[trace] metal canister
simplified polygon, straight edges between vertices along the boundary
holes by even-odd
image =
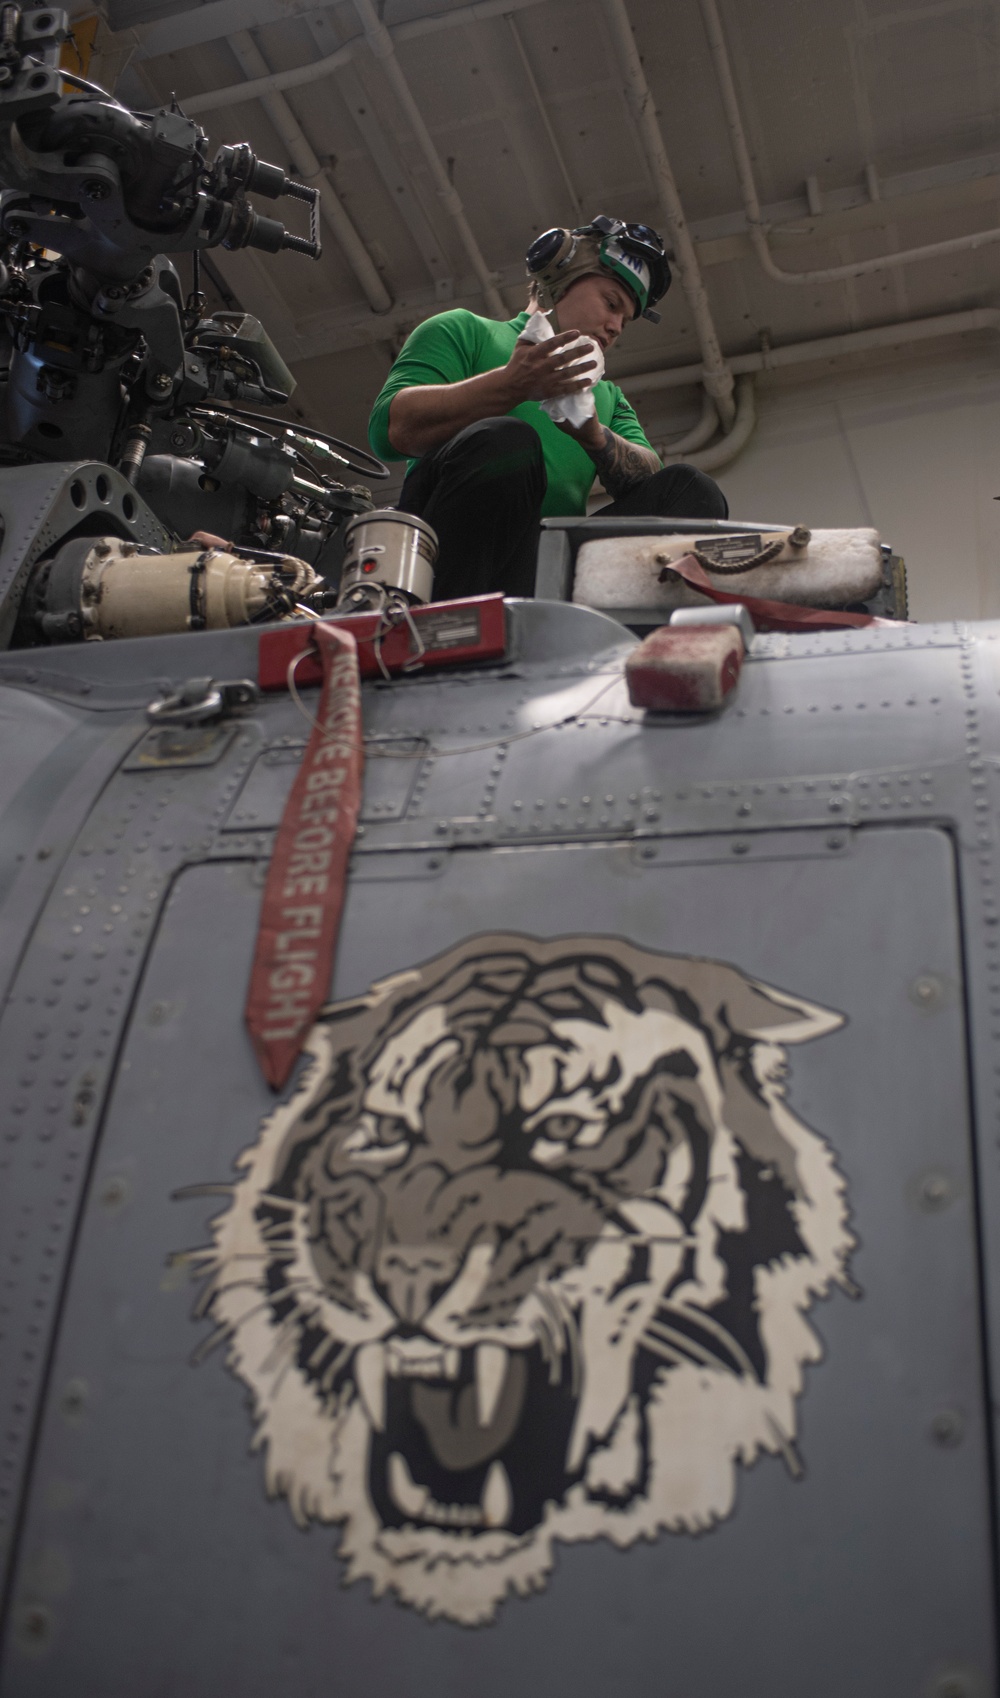
[[[370,583],[401,592],[414,602],[425,603],[431,600],[434,578],[433,569],[438,553],[438,538],[432,527],[419,517],[392,509],[378,509],[355,516],[345,529],[346,552],[340,588],[340,599]]]

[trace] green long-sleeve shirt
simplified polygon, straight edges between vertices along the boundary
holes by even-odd
[[[391,447],[388,434],[389,409],[393,396],[402,389],[427,384],[453,383],[506,365],[528,316],[525,312],[506,322],[491,321],[463,309],[453,309],[430,318],[416,328],[407,339],[373,407],[369,425],[369,440],[374,452],[387,461],[404,457]],[[512,415],[528,422],[540,435],[548,483],[541,513],[546,516],[568,516],[584,513],[595,475],[594,465],[584,449],[551,421],[536,402],[526,401],[510,409]],[[650,448],[635,413],[619,387],[605,379],[593,387],[598,421],[629,441]]]

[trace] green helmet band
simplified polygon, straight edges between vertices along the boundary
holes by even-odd
[[[600,244],[600,265],[611,273],[627,288],[638,303],[636,317],[646,310],[649,301],[650,277],[648,268],[642,260],[626,252],[614,238],[604,238]]]

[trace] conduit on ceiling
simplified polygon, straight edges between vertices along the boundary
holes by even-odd
[[[458,237],[479,282],[488,311],[496,318],[505,319],[510,315],[497,287],[495,274],[489,267],[467,220],[462,202],[450,179],[396,57],[392,36],[381,21],[371,0],[354,0],[354,6],[373,54],[381,65],[427,164],[444,208],[453,221]]]
[[[256,78],[245,84],[232,85],[188,97],[184,101],[185,112],[192,116],[280,91],[321,81],[350,61],[366,38],[360,33],[345,43],[333,53],[313,62]],[[387,33],[393,42],[404,41],[441,30],[509,14],[543,2],[540,0],[473,0],[471,3],[446,12],[415,19],[388,28]]]
[[[917,262],[973,249],[1000,241],[1000,227],[879,257],[823,269],[789,272],[779,267],[772,256],[763,219],[729,56],[716,0],[700,0],[701,11],[713,60],[741,191],[751,244],[764,272],[775,281],[789,285],[811,285],[837,282]]]
[[[853,354],[893,348],[923,341],[986,330],[1000,331],[1000,308],[976,308],[960,312],[878,326],[867,329],[771,348],[767,350],[730,356],[729,364],[735,374],[754,374],[780,368],[842,357]],[[621,379],[630,396],[645,394],[661,389],[692,385],[702,381],[703,369],[698,363],[641,373]]]
[[[702,395],[702,406],[700,416],[694,426],[677,439],[661,444],[654,444],[661,458],[665,460],[680,456],[703,447],[714,435],[718,427],[718,416],[715,402],[705,389]]]
[[[703,359],[702,382],[715,402],[723,426],[728,430],[734,423],[733,377],[724,360],[695,250],[664,141],[652,93],[647,82],[624,0],[605,0],[603,7],[616,47],[625,81],[626,95],[642,140],[643,148],[656,185],[663,217],[668,231],[680,280],[695,324]]]

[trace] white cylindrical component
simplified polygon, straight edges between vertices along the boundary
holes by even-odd
[[[741,189],[750,240],[763,269],[772,280],[791,285],[809,285],[837,282],[932,258],[942,257],[1000,241],[1000,227],[875,258],[828,268],[789,273],[776,265],[769,247],[729,57],[716,0],[700,0],[702,15],[714,63],[737,173]]]
[[[761,352],[731,356],[729,363],[735,374],[757,373],[777,368],[833,359],[857,353],[889,349],[922,341],[985,330],[1000,331],[1000,308],[974,308],[967,311],[892,324],[771,348],[766,354]],[[683,387],[702,381],[703,368],[699,363],[637,374],[621,380],[632,396],[667,388]]]
[[[392,37],[380,19],[371,0],[353,0],[372,52],[381,64],[429,168],[438,193],[446,210],[453,221],[459,238],[481,287],[488,310],[495,317],[504,319],[510,316],[497,288],[495,275],[490,269],[467,220],[461,200],[454,188],[396,57]]]
[[[434,567],[438,552],[438,538],[432,527],[421,518],[392,509],[369,511],[357,516],[344,529],[346,552],[341,581],[340,598],[342,602],[348,593],[370,584],[401,592],[410,600],[423,603],[429,602],[433,593]]]
[[[133,545],[110,537],[96,540],[86,557],[80,580],[80,609],[85,639],[112,639],[177,633],[195,629],[223,629],[247,624],[274,608],[273,617],[292,610],[295,600],[320,587],[321,582],[306,563],[288,556],[275,563],[254,563],[222,549],[195,550],[166,555],[139,555]]]
[[[604,0],[604,8],[619,54],[626,83],[626,92],[657,187],[662,211],[671,238],[676,266],[694,321],[703,358],[705,387],[716,403],[723,426],[728,430],[734,423],[733,376],[723,356],[698,261],[663,138],[655,106],[623,0]]]
[[[738,377],[736,383],[736,416],[732,429],[719,440],[700,452],[686,453],[683,457],[685,463],[705,471],[713,471],[731,462],[744,448],[752,435],[756,422],[754,380],[752,376],[744,374]]]
[[[321,186],[320,215],[330,229],[374,312],[383,313],[392,307],[392,299],[359,234],[340,200],[329,171],[323,168],[284,95],[278,91],[261,95],[262,105],[287,150],[297,172],[305,182]],[[248,31],[237,31],[230,38],[230,44],[242,70],[251,78],[268,75],[269,68],[262,54]]]
[[[704,390],[702,397],[702,406],[699,419],[691,429],[675,440],[654,445],[661,458],[666,461],[673,457],[700,448],[711,439],[718,427],[718,412],[712,397]]]

